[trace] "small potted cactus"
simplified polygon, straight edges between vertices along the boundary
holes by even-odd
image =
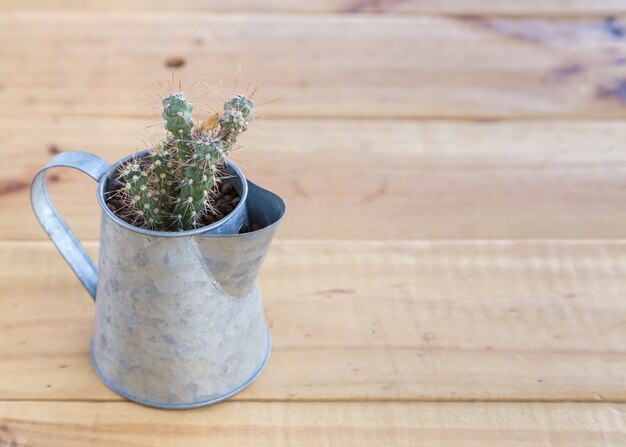
[[[279,197],[247,180],[241,171],[225,157],[234,149],[239,134],[247,130],[253,118],[253,101],[239,94],[224,103],[224,112],[196,122],[192,116],[192,105],[180,91],[163,98],[163,116],[168,136],[154,148],[133,154],[111,165],[95,155],[84,152],[64,152],[56,156],[35,177],[30,191],[33,209],[42,226],[95,301],[96,313],[90,352],[95,372],[112,390],[138,403],[161,408],[191,408],[218,402],[244,389],[260,374],[269,358],[270,338],[264,315],[258,283],[258,272],[286,207]],[[102,210],[99,259],[97,268],[53,205],[46,188],[46,171],[55,167],[68,167],[80,170],[98,182],[97,198]]]
[[[220,182],[229,176],[225,169],[226,156],[233,150],[239,135],[247,130],[253,118],[253,101],[239,94],[224,103],[223,115],[215,115],[203,121],[195,122],[192,113],[193,107],[182,92],[167,95],[162,102],[166,129],[169,133],[168,138],[149,151],[146,157],[130,159],[120,167],[118,182],[120,186],[108,199],[109,208],[121,218],[135,226],[160,231],[186,231],[214,223],[229,213],[240,200],[236,195],[237,191],[228,182],[220,190]]]

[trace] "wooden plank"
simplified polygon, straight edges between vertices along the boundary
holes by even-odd
[[[263,107],[264,114],[280,117],[484,117],[626,117],[624,93],[626,48],[621,19],[523,19],[448,17],[359,16],[355,17],[276,14],[265,15],[251,14],[219,15],[201,12],[135,13],[124,11],[104,11],[86,16],[83,12],[45,12],[15,11],[0,18],[0,56],[0,112],[5,116],[42,114],[145,115],[148,103],[158,103],[156,78],[170,79],[172,66],[182,66],[177,73],[189,87],[194,81],[223,82],[222,91],[229,94],[240,69],[244,87],[249,79],[263,88],[257,98],[262,101],[280,99]],[[200,97],[209,90],[198,86],[194,96]]]
[[[222,403],[217,406],[191,411],[168,412],[141,407],[130,403],[36,402],[0,402],[0,441],[5,445],[68,446],[204,446],[209,445],[238,446],[374,446],[449,447],[462,445],[467,447],[524,446],[548,445],[558,447],[620,446],[626,444],[626,405],[608,404],[470,404],[332,403]]]
[[[274,347],[269,366],[257,383],[234,399],[245,400],[324,400],[465,401],[469,400],[626,401],[626,303],[623,299],[626,268],[626,241],[588,242],[314,242],[276,242],[262,271],[262,286]],[[1,242],[0,247],[0,290],[4,311],[0,317],[0,399],[121,399],[100,382],[90,367],[87,353],[94,306],[55,250],[46,242]],[[92,253],[97,245],[89,243]]]
[[[288,213],[277,237],[292,239],[399,239],[422,238],[453,239],[554,238],[626,238],[626,155],[617,142],[626,141],[626,123],[621,121],[545,122],[528,121],[500,122],[333,120],[265,120],[243,137],[243,148],[232,156],[252,180],[282,195],[288,204]],[[31,210],[28,194],[31,178],[59,150],[90,150],[111,162],[147,145],[159,132],[159,118],[36,117],[26,120],[2,116],[0,120],[0,153],[8,160],[0,174],[0,239],[46,239]],[[51,171],[56,181],[50,183],[51,194],[81,239],[98,239],[100,212],[95,196],[95,182],[83,175],[66,170]]]
[[[274,0],[261,2],[249,0],[233,0],[226,2],[215,0],[184,0],[180,1],[152,0],[91,0],[87,1],[67,0],[1,0],[0,7],[9,10],[17,10],[26,9],[99,11],[105,10],[168,11],[254,12],[328,13],[450,14],[501,15],[512,16],[603,16],[620,13],[626,13],[626,2],[622,0],[604,0],[600,1],[578,0],[527,0],[522,2],[515,0],[448,0],[444,2],[433,0],[407,0],[399,2],[372,0],[320,0],[313,2],[295,2],[287,0]]]

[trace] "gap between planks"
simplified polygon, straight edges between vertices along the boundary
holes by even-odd
[[[595,404],[600,405],[607,404],[626,405],[626,399],[523,399],[519,398],[485,399],[419,398],[373,398],[369,399],[357,398],[263,398],[244,398],[230,399],[226,401],[241,403],[344,403],[376,404],[393,403],[409,403],[422,404],[433,403],[456,404]],[[69,403],[73,402],[90,403],[135,403],[122,397],[108,399],[70,398],[0,398],[0,402],[50,402]]]
[[[344,15],[374,14],[379,15],[405,15],[480,16],[558,18],[598,17],[626,12],[626,3],[622,0],[611,0],[600,2],[591,2],[552,0],[533,0],[522,2],[515,0],[503,0],[496,2],[490,2],[483,0],[453,0],[444,2],[415,0],[394,1],[358,0],[328,0],[313,2],[294,2],[287,0],[278,0],[259,2],[241,0],[228,2],[187,0],[174,2],[156,2],[116,0],[99,0],[84,2],[76,2],[72,0],[56,0],[48,1],[26,0],[13,1],[9,0],[0,0],[0,8],[10,11],[30,10],[67,11],[79,11],[85,13],[97,13],[106,10],[115,10],[139,13],[147,11],[169,13],[176,11],[208,12],[227,15],[232,14],[250,13],[259,14],[278,13],[298,15],[317,15],[321,14]]]
[[[592,113],[576,115],[543,115],[539,114],[525,115],[490,115],[469,114],[447,115],[443,114],[421,115],[395,115],[389,112],[384,115],[343,115],[337,114],[311,115],[301,114],[295,115],[267,114],[262,117],[262,122],[272,121],[277,122],[283,121],[290,122],[305,122],[309,121],[334,122],[342,121],[349,122],[366,122],[370,121],[383,122],[407,122],[448,124],[465,123],[529,123],[533,124],[543,122],[547,124],[570,123],[586,123],[597,122],[624,123],[624,116],[604,116]],[[33,112],[17,110],[11,114],[11,119],[26,116],[53,120],[70,118],[135,120],[140,121],[153,118],[156,124],[161,124],[160,117],[147,114],[121,114],[82,112],[63,112],[55,113],[35,111]],[[146,130],[142,128],[137,130]]]
[[[565,245],[578,244],[591,244],[626,243],[626,238],[578,238],[566,239],[542,238],[490,239],[470,238],[448,239],[426,238],[394,239],[352,239],[343,241],[334,239],[327,239],[323,238],[315,239],[281,238],[275,240],[274,244],[308,244],[312,245],[323,244],[349,245],[354,244],[360,244],[385,245],[394,246],[406,244],[419,246],[452,245],[495,245],[536,244],[561,244]],[[8,243],[29,244],[52,244],[52,241],[48,239],[42,239],[0,238],[0,244]],[[99,245],[99,240],[88,238],[79,240],[82,244]]]

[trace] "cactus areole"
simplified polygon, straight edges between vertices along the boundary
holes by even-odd
[[[202,121],[195,122],[192,115],[193,106],[181,91],[167,95],[162,101],[163,109],[162,115],[168,134],[167,138],[150,151],[146,157],[132,159],[123,164],[119,170],[120,187],[116,192],[117,198],[123,202],[126,217],[130,216],[133,225],[156,231],[186,231],[201,227],[203,217],[208,213],[216,214],[215,199],[219,184],[224,175],[224,164],[227,156],[235,146],[238,136],[247,130],[253,119],[253,101],[239,94],[225,102],[223,113]]]

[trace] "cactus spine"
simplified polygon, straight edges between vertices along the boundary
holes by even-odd
[[[213,212],[212,193],[216,191],[221,168],[241,133],[247,130],[252,119],[253,101],[240,95],[235,96],[224,104],[224,114],[196,125],[192,116],[193,107],[181,91],[163,97],[163,115],[166,129],[172,136],[152,150],[144,160],[132,160],[123,166],[120,172],[123,198],[136,223],[151,229],[183,231],[199,227],[204,213]]]

